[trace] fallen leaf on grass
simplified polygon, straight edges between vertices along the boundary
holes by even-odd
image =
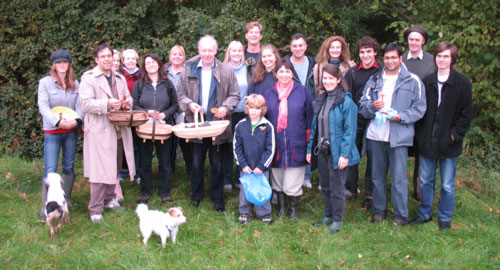
[[[345,264],[345,261],[339,261],[339,266],[341,266]]]
[[[410,257],[410,255],[408,255],[404,258],[407,259],[411,258]]]
[[[214,267],[210,265],[208,265],[207,268],[212,269],[214,269]]]
[[[139,238],[141,238],[141,234],[137,233],[136,236]]]
[[[499,214],[500,214],[500,210],[496,210],[496,213]]]
[[[491,208],[489,208],[489,213],[493,213],[493,209]]]
[[[224,242],[223,241],[219,241],[219,245],[222,247],[224,247]]]
[[[68,247],[72,245],[73,243],[73,241],[68,242],[66,245]]]
[[[253,236],[258,238],[259,236],[260,238],[261,232],[257,230],[256,231],[255,229]]]
[[[5,177],[6,179],[10,179],[12,175],[12,173],[10,172],[8,172]]]

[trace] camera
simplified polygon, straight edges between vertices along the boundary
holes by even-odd
[[[322,138],[320,141],[319,146],[321,152],[325,153],[329,153],[330,151],[330,145],[331,147],[329,140],[327,139]]]

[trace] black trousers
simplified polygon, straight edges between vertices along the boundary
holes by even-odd
[[[192,191],[191,198],[192,201],[201,201],[204,196],[204,165],[208,151],[211,169],[210,182],[210,198],[214,204],[224,204],[223,193],[223,171],[222,167],[223,159],[223,145],[212,145],[212,138],[204,138],[202,143],[191,143],[192,164],[191,179],[191,187]]]
[[[153,149],[156,149],[156,153],[158,160],[159,167],[158,186],[159,196],[165,196],[170,195],[170,185],[172,174],[171,159],[172,137],[162,143],[157,140],[153,143],[151,139],[144,142],[140,139],[139,142],[140,166],[141,184],[141,195],[145,195],[149,196],[153,193],[152,176],[152,165]]]

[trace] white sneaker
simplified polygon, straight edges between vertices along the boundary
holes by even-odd
[[[93,214],[95,215],[91,215],[90,218],[93,223],[103,222],[101,221],[103,221],[103,217],[102,214]]]
[[[120,205],[118,201],[117,201],[116,198],[113,199],[104,207],[111,209],[120,210],[125,210],[125,208]]]
[[[309,189],[313,188],[312,187],[312,185],[310,179],[306,179],[304,182],[303,186]]]
[[[136,180],[139,185],[141,183],[141,179],[139,176]]]
[[[318,191],[319,189],[321,192],[322,189],[320,184],[318,187]]]
[[[224,190],[228,192],[231,191],[232,191],[232,185],[230,184],[226,184],[228,185],[224,185]]]

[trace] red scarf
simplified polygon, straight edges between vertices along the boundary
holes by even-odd
[[[276,82],[274,86],[277,89],[278,97],[280,101],[279,108],[278,121],[278,125],[277,129],[278,133],[282,130],[283,130],[287,128],[288,115],[288,103],[287,99],[291,92],[294,84],[294,83],[293,79],[288,86],[287,88],[283,89],[279,86],[279,82]]]

